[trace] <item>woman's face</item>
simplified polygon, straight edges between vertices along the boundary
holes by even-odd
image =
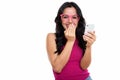
[[[77,27],[79,19],[80,19],[77,14],[76,11],[77,10],[73,7],[67,7],[69,8],[65,8],[63,12],[64,13],[60,15],[61,17],[62,24],[65,30],[66,29],[67,29],[71,23],[74,27]]]

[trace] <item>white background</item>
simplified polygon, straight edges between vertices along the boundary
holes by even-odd
[[[58,9],[66,0],[42,0],[44,1],[38,0],[0,0],[0,80],[54,80],[54,79],[51,66],[48,59],[46,51],[46,37],[47,33],[52,32],[54,32],[55,28],[55,25],[54,20],[57,14]],[[92,62],[89,68],[89,71],[93,80],[120,80],[119,71],[120,73],[120,54],[119,46],[120,44],[120,40],[119,36],[120,32],[120,23],[119,25],[120,17],[119,0],[72,0],[74,1],[79,5],[85,18],[87,23],[91,23],[95,24],[95,28],[97,39],[93,46],[92,57]]]

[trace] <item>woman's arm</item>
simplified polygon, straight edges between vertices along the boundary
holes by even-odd
[[[47,36],[47,42],[46,43],[48,44],[46,44],[48,56],[53,69],[55,72],[60,73],[64,67],[67,62],[68,62],[71,52],[75,39],[75,32],[74,31],[76,30],[72,29],[74,30],[69,30],[69,29],[65,31],[65,35],[67,39],[67,41],[64,47],[64,48],[60,54],[60,55],[54,53],[57,49],[56,48],[55,35],[53,33],[49,33]]]
[[[92,45],[96,39],[95,32],[88,32],[88,34],[84,35],[83,34],[83,38],[86,42],[87,40],[86,48],[85,52],[81,60],[80,65],[83,70],[87,69],[89,66],[91,62],[91,51]]]

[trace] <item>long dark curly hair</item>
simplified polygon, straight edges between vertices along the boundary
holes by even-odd
[[[55,35],[56,37],[56,41],[55,39],[56,43],[56,48],[58,49],[54,52],[57,53],[58,53],[58,56],[60,54],[63,48],[62,48],[66,43],[67,39],[65,38],[64,31],[65,30],[63,26],[62,27],[62,23],[61,19],[60,14],[62,14],[65,8],[72,7],[74,7],[76,10],[77,14],[80,18],[79,23],[78,21],[78,25],[76,29],[76,39],[77,37],[79,47],[83,49],[83,54],[84,54],[86,47],[86,41],[83,40],[83,37],[85,29],[85,24],[86,26],[85,20],[82,14],[81,10],[77,4],[73,2],[65,2],[59,9],[57,15],[55,19],[56,27]]]

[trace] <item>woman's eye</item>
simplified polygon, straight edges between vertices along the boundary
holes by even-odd
[[[67,16],[63,16],[64,19],[65,17],[65,19],[69,17]]]
[[[76,16],[71,17],[74,19],[75,19],[79,18]]]

